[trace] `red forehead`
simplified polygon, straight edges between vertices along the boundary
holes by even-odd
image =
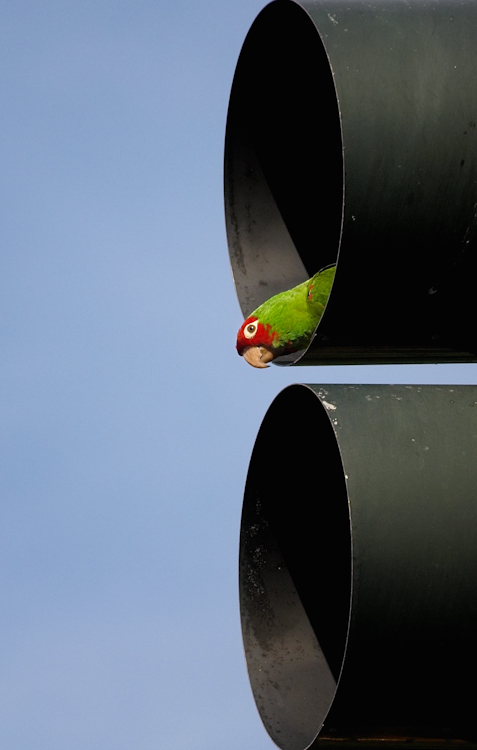
[[[244,322],[240,328],[237,337],[237,341],[236,348],[239,353],[249,346],[271,345],[276,336],[277,335],[271,334],[270,325],[262,325],[255,316],[249,316]],[[244,331],[246,327],[252,323],[257,323],[257,333],[251,338],[245,338]]]

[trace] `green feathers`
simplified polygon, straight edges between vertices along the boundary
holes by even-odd
[[[307,281],[291,289],[276,295],[261,305],[252,313],[262,324],[270,326],[272,331],[278,334],[270,344],[275,348],[291,345],[294,351],[307,347],[314,332],[321,318],[330,293],[335,273],[335,265],[320,271]]]
[[[267,362],[282,354],[298,351],[307,347],[320,320],[329,297],[335,274],[336,265],[323,268],[310,279],[289,290],[279,293],[262,304],[248,317],[239,330],[237,338],[237,350],[252,366],[265,367]]]

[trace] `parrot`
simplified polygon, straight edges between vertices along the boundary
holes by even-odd
[[[310,343],[316,328],[321,318],[329,296],[335,275],[336,265],[334,264],[323,268],[311,278],[291,289],[275,295],[255,309],[247,318],[238,331],[236,348],[238,353],[252,366],[258,368],[268,367],[268,363],[277,357],[305,349]]]

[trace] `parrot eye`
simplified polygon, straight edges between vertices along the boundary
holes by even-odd
[[[250,339],[254,337],[257,331],[257,324],[256,322],[252,322],[245,327],[244,332],[244,336],[248,339]]]

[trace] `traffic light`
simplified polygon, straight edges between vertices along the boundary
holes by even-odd
[[[324,266],[337,264],[335,281],[323,316],[307,352],[276,359],[278,365],[477,362],[475,283],[477,271],[477,3],[443,0],[274,0],[258,15],[244,42],[233,81],[226,130],[225,159],[225,207],[229,249],[238,298],[244,316],[273,295],[299,284]],[[281,750],[360,747],[477,748],[477,643],[477,386],[292,385],[277,396],[265,416],[251,458],[244,498],[240,551],[240,593],[243,638],[252,691],[265,728]]]

